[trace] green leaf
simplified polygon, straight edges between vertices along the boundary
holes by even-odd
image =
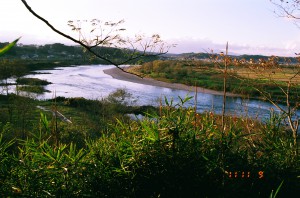
[[[169,106],[169,104],[168,100],[166,96],[164,96],[165,102],[166,105]]]
[[[4,55],[4,54],[14,46],[15,46],[15,45],[19,40],[21,37],[19,37],[19,38],[10,43],[4,47],[5,48],[0,49],[0,56]]]
[[[273,189],[270,195],[270,198],[276,198],[279,191],[283,184],[284,180],[283,180],[277,189],[274,195],[273,194],[274,190],[273,192]]]
[[[284,180],[283,180],[277,189],[275,193],[274,198],[276,198],[278,193],[281,188],[283,184]]]
[[[178,95],[179,100],[180,98],[181,104],[185,104],[184,103],[183,99],[179,96]]]
[[[187,96],[189,95],[185,96],[185,98],[184,99],[179,96],[177,97],[180,99],[181,103],[181,105],[185,104],[185,103],[190,100],[195,96]]]

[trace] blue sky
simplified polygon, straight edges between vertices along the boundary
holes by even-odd
[[[53,0],[49,1],[33,0],[27,0],[31,7],[59,29],[67,33],[72,34],[71,30],[67,25],[67,20],[87,19],[89,20],[95,18],[105,21],[114,21],[124,19],[126,24],[122,25],[127,29],[127,34],[133,36],[136,34],[144,33],[149,36],[155,33],[160,34],[162,38],[169,43],[176,43],[177,47],[169,51],[174,53],[203,52],[208,49],[223,50],[227,41],[229,42],[229,49],[231,53],[246,54],[253,54],[276,55],[291,56],[296,52],[300,52],[300,29],[290,20],[278,17],[274,13],[276,7],[267,0],[83,0]],[[40,21],[32,16],[25,8],[20,0],[2,0],[0,5],[0,42],[10,41],[22,35],[21,43],[28,44],[41,44],[59,42],[67,44],[72,44],[71,42],[53,32],[45,25]]]

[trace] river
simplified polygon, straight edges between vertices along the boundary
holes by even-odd
[[[53,84],[51,84],[44,87],[51,92],[36,96],[40,100],[54,98],[55,96],[72,97],[83,97],[89,99],[100,99],[121,88],[125,89],[132,94],[132,98],[137,105],[150,105],[159,106],[159,98],[167,97],[169,101],[172,97],[175,103],[180,101],[178,97],[185,98],[187,95],[194,96],[196,92],[191,92],[155,86],[141,84],[115,79],[103,72],[106,69],[112,68],[114,66],[100,65],[85,65],[87,66],[65,67],[61,67],[51,70],[40,70],[35,74],[24,76],[47,80]],[[278,110],[270,103],[258,100],[251,100],[238,97],[227,97],[226,102],[226,113],[232,115],[256,117],[260,119],[269,117],[270,108],[278,112]],[[197,112],[212,111],[217,114],[220,114],[222,110],[223,96],[204,93],[198,93],[197,102]],[[190,106],[194,106],[194,98],[185,105]],[[297,113],[298,117],[300,116],[299,110]]]

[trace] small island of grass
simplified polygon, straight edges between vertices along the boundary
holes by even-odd
[[[17,79],[16,83],[22,85],[31,85],[42,86],[52,84],[52,83],[45,80],[40,79],[36,78],[20,78],[18,79]]]

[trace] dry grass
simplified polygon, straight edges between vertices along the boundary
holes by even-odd
[[[293,68],[280,68],[260,69],[250,69],[247,67],[236,67],[235,69],[234,67],[234,72],[239,76],[244,78],[262,80],[270,80],[282,82],[287,82],[291,79],[292,79],[291,83],[296,83],[300,84],[300,75],[295,75],[298,71]]]

